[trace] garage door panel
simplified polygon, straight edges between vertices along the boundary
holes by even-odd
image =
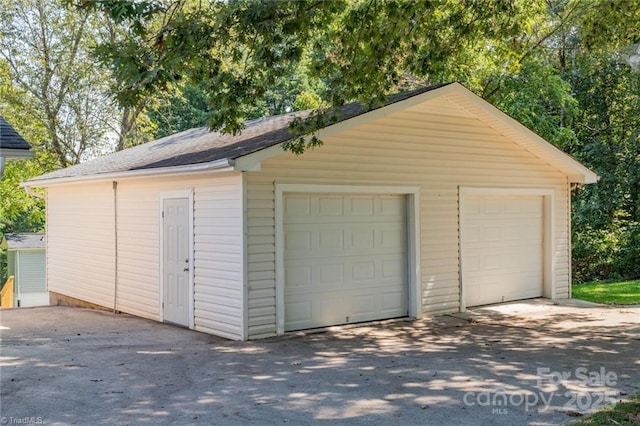
[[[361,217],[366,216],[374,216],[374,198],[366,196],[368,197],[354,197],[350,199],[351,215]]]
[[[344,283],[344,266],[342,263],[322,265],[320,265],[319,270],[318,282],[321,286],[325,287],[329,285],[339,285]]]
[[[375,296],[368,294],[361,295],[355,294],[351,299],[351,307],[352,317],[355,318],[358,316],[371,316],[375,315],[376,310],[375,303]]]
[[[307,287],[312,285],[312,277],[313,269],[311,265],[299,265],[301,266],[289,267],[285,269],[285,279],[287,283],[289,283],[291,288]]]
[[[319,212],[321,216],[327,216],[340,217],[344,215],[343,197],[321,197],[318,199],[319,207]]]
[[[292,330],[402,316],[407,314],[407,253],[406,198],[402,196],[387,196],[363,194],[318,194],[285,194],[284,241],[285,297],[285,330]],[[300,201],[290,202],[290,198]]]
[[[310,251],[312,247],[312,237],[311,232],[304,230],[300,230],[290,229],[285,238],[285,251],[297,251],[301,250],[306,251]]]
[[[356,249],[370,249],[375,247],[375,230],[369,227],[361,229],[353,229],[349,231],[350,240],[350,244],[351,248]]]
[[[354,262],[351,268],[351,279],[354,281],[370,281],[375,279],[376,273],[376,261],[363,261],[361,262]]]
[[[463,225],[461,230],[463,282],[466,306],[472,306],[542,296],[543,278],[543,198],[539,196],[512,196],[492,197],[467,195],[464,200]]]
[[[311,321],[312,313],[312,305],[310,301],[306,300],[300,301],[288,301],[285,305],[285,314],[289,322],[293,324],[306,324]]]
[[[285,200],[284,205],[285,206],[284,213],[285,217],[306,217],[310,216],[311,212],[311,202],[309,197],[290,197]]]
[[[382,311],[387,315],[391,317],[398,314],[398,313],[406,310],[406,298],[404,292],[390,292],[383,294],[381,299],[382,307]]]
[[[405,207],[404,200],[401,199],[399,203],[399,197],[380,197],[380,208],[382,217],[387,216],[394,221],[399,216],[404,215]]]
[[[317,250],[313,250],[315,254],[317,251],[330,253],[336,250],[345,250],[345,240],[344,235],[345,231],[342,229],[324,229],[323,231],[318,233],[316,241],[318,242]]]
[[[321,292],[330,289],[339,290],[343,287],[360,288],[360,287],[369,288],[373,286],[394,286],[404,281],[407,273],[404,256],[400,253],[390,255],[381,255],[375,259],[371,259],[371,256],[352,256],[347,259],[338,256],[320,259],[291,259],[285,268],[285,275],[286,281],[285,294],[302,294],[310,291],[309,287],[319,288]]]

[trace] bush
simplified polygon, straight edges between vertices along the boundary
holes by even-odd
[[[601,280],[635,279],[640,277],[640,223],[627,223],[623,225],[615,223],[607,229],[596,229],[578,230],[573,236],[572,268],[573,280],[578,283]]]

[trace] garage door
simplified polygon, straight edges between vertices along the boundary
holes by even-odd
[[[462,276],[466,306],[474,306],[543,296],[543,197],[539,196],[505,197],[495,197],[466,195],[463,206],[461,235],[462,241]]]
[[[403,316],[407,316],[407,244],[406,197],[398,195],[291,194],[284,194],[284,257],[285,283],[284,288],[285,330],[296,330]]]

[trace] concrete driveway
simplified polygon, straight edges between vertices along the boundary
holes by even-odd
[[[296,335],[251,342],[234,342],[130,316],[81,309],[58,307],[6,310],[0,313],[2,325],[0,411],[3,424],[33,423],[56,424],[306,424],[325,423],[348,424],[563,424],[606,403],[640,391],[640,307],[612,308],[596,306],[554,305],[545,299],[473,310],[467,313],[410,322],[385,322],[356,327],[336,328],[320,334]]]

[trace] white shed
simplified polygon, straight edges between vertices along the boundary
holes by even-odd
[[[14,276],[12,307],[25,307],[49,305],[49,296],[46,285],[45,235],[41,233],[13,233],[4,235],[2,245],[7,251],[7,268],[8,276]]]
[[[295,330],[397,317],[412,317],[461,311],[471,306],[535,297],[562,298],[570,297],[570,199],[572,185],[597,182],[595,174],[459,84],[455,83],[391,96],[385,106],[366,112],[357,102],[344,106],[340,121],[318,132],[325,145],[297,156],[282,150],[282,143],[292,138],[287,125],[302,112],[250,121],[241,135],[234,136],[194,129],[33,179],[24,185],[47,188],[47,282],[54,301],[61,303],[85,302],[234,339],[256,339]]]

